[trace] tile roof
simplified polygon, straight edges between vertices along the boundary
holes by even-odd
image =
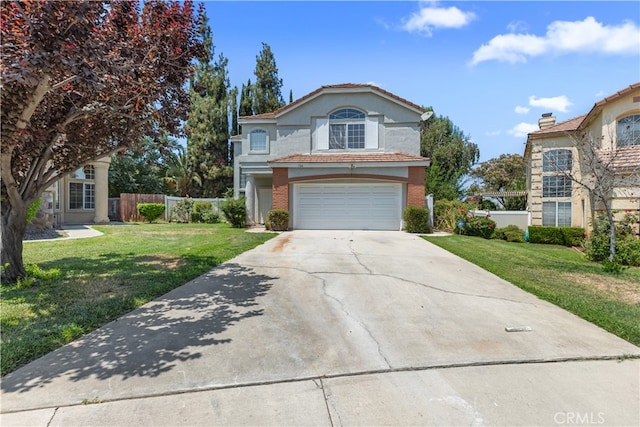
[[[360,163],[364,162],[368,163],[373,162],[428,162],[430,159],[424,157],[411,155],[403,153],[337,153],[335,154],[296,154],[269,161],[269,163]]]
[[[640,171],[640,146],[631,146],[629,147],[621,147],[614,151],[601,151],[598,153],[602,162],[611,162],[611,166],[615,169]],[[612,159],[611,157],[613,153],[614,157]]]
[[[586,115],[582,115],[577,117],[564,121],[549,127],[532,132],[529,134],[532,138],[538,135],[547,135],[553,133],[562,133],[578,129]]]
[[[247,120],[253,120],[274,119],[279,115],[286,111],[295,107],[320,94],[321,92],[345,89],[368,89],[381,94],[418,111],[423,111],[423,107],[416,104],[374,85],[369,84],[365,84],[343,83],[345,84],[325,85],[280,108],[273,112],[249,116],[241,116],[240,119]]]

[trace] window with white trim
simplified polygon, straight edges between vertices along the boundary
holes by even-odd
[[[329,115],[329,149],[365,149],[365,114],[358,110],[351,108],[344,108],[334,112]]]
[[[571,202],[563,201],[544,201],[542,204],[542,226],[571,226]]]
[[[262,129],[258,129],[251,131],[249,136],[250,142],[250,152],[261,152],[263,153],[268,151],[268,143],[267,132]]]
[[[617,147],[636,146],[640,145],[640,114],[627,116],[618,120],[617,127]]]
[[[543,152],[542,185],[542,226],[571,226],[572,208],[572,202],[571,202],[573,182],[569,175],[565,174],[572,170],[572,151],[567,149],[556,149]]]
[[[85,181],[91,181],[95,180],[95,168],[91,165],[87,165],[70,174],[70,178],[75,181],[69,183],[69,210],[90,210],[95,209],[95,182],[82,182]]]
[[[572,168],[572,154],[571,150],[565,149],[558,149],[556,150],[551,150],[543,152],[543,172],[570,171]]]
[[[95,183],[71,182],[69,184],[69,209],[76,210],[84,209],[87,210],[95,209]]]

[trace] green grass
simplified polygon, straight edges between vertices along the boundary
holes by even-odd
[[[640,268],[628,268],[620,275],[613,275],[603,271],[602,265],[587,260],[585,256],[572,249],[560,246],[522,243],[510,243],[499,240],[489,240],[473,237],[455,235],[444,237],[425,237],[426,240],[479,266],[514,284],[520,288],[575,314],[636,345],[640,345]]]
[[[208,271],[213,267],[272,238],[274,233],[248,233],[241,229],[235,229],[225,224],[135,224],[131,225],[95,226],[105,235],[95,238],[24,243],[24,260],[30,276],[14,285],[1,284],[2,297],[0,301],[1,353],[0,371],[3,375],[81,336]]]

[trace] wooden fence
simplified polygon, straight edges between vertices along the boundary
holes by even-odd
[[[121,193],[119,205],[120,219],[127,222],[133,222],[144,221],[144,218],[140,216],[137,210],[137,203],[156,203],[165,204],[165,196],[161,194],[143,194]],[[166,219],[167,212],[166,212],[162,219]]]

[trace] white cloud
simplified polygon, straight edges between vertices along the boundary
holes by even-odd
[[[628,21],[618,25],[605,25],[597,21],[592,17],[588,17],[581,21],[554,21],[547,28],[546,34],[542,36],[527,34],[506,34],[498,35],[476,50],[471,61],[472,66],[484,61],[495,60],[513,63],[524,63],[529,58],[547,54],[592,53],[617,54],[637,54],[640,48],[640,28],[635,23]],[[510,30],[518,27],[510,26]]]
[[[539,129],[537,122],[536,124],[521,122],[507,132],[514,137],[522,138],[527,136],[527,134],[535,131]]]
[[[516,106],[515,109],[515,113],[520,114],[527,114],[530,110],[530,108],[521,106]]]
[[[466,12],[452,6],[447,8],[439,7],[434,4],[422,7],[418,12],[412,14],[404,23],[402,27],[405,31],[422,33],[430,37],[434,28],[460,28],[469,24],[475,17],[474,12]]]
[[[548,109],[561,112],[567,112],[570,105],[573,105],[565,95],[547,98],[538,98],[535,96],[529,96],[529,106],[536,107]]]

